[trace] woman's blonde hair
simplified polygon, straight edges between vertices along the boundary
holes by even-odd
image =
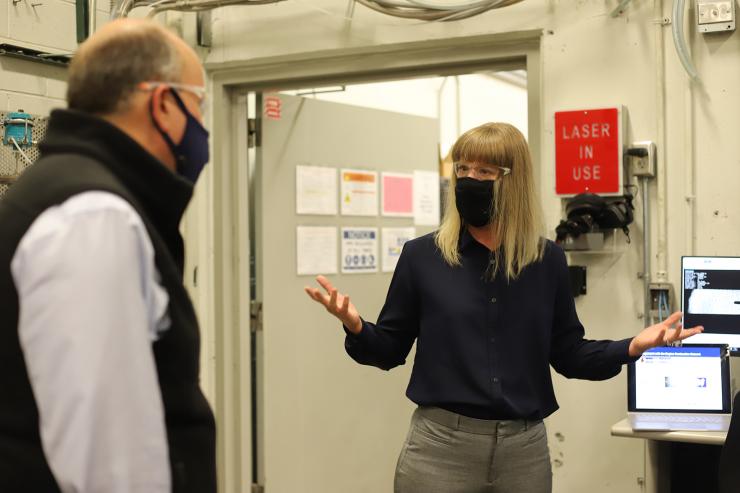
[[[492,233],[496,248],[492,256],[493,263],[490,273],[503,272],[508,280],[516,278],[526,266],[542,258],[544,248],[541,206],[535,189],[531,157],[525,137],[514,126],[504,123],[487,123],[467,131],[458,138],[451,151],[453,162],[462,162],[494,165],[511,168],[510,174],[499,178],[494,187],[494,195]],[[447,196],[445,213],[440,227],[435,236],[435,242],[446,262],[454,267],[460,265],[459,238],[464,224],[457,209],[455,191],[457,179],[453,171]]]

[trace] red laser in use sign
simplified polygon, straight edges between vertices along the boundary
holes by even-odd
[[[622,117],[620,108],[599,109],[555,112],[555,130],[556,191],[557,195],[574,195],[587,192],[603,195],[621,195],[623,171],[622,160]]]

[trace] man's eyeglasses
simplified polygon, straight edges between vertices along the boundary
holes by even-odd
[[[511,168],[492,165],[476,166],[466,163],[458,163],[454,163],[454,171],[457,178],[463,178],[475,175],[479,180],[496,180],[511,173]]]
[[[138,89],[147,91],[151,91],[158,87],[168,87],[188,92],[195,95],[198,99],[201,112],[204,110],[206,98],[206,88],[202,86],[198,86],[194,85],[171,82],[150,81],[148,82],[143,82],[138,85]]]

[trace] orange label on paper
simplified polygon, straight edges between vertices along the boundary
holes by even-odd
[[[364,173],[360,173],[348,172],[343,174],[343,181],[352,181],[359,182],[372,183],[376,181],[376,177],[374,174]]]

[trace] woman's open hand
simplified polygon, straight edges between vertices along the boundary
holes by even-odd
[[[306,286],[304,289],[311,298],[325,307],[327,311],[339,319],[348,330],[354,334],[359,334],[362,329],[362,321],[355,307],[350,301],[350,296],[340,294],[336,288],[323,276],[320,275],[316,277],[317,282],[323,287],[327,294],[323,294],[319,289]]]
[[[683,329],[682,324],[678,323],[683,315],[682,312],[675,312],[665,320],[644,329],[636,336],[632,340],[629,347],[629,355],[632,357],[640,356],[645,351],[654,347],[669,345],[674,342],[683,340],[703,331],[703,326],[697,326],[690,329]]]

